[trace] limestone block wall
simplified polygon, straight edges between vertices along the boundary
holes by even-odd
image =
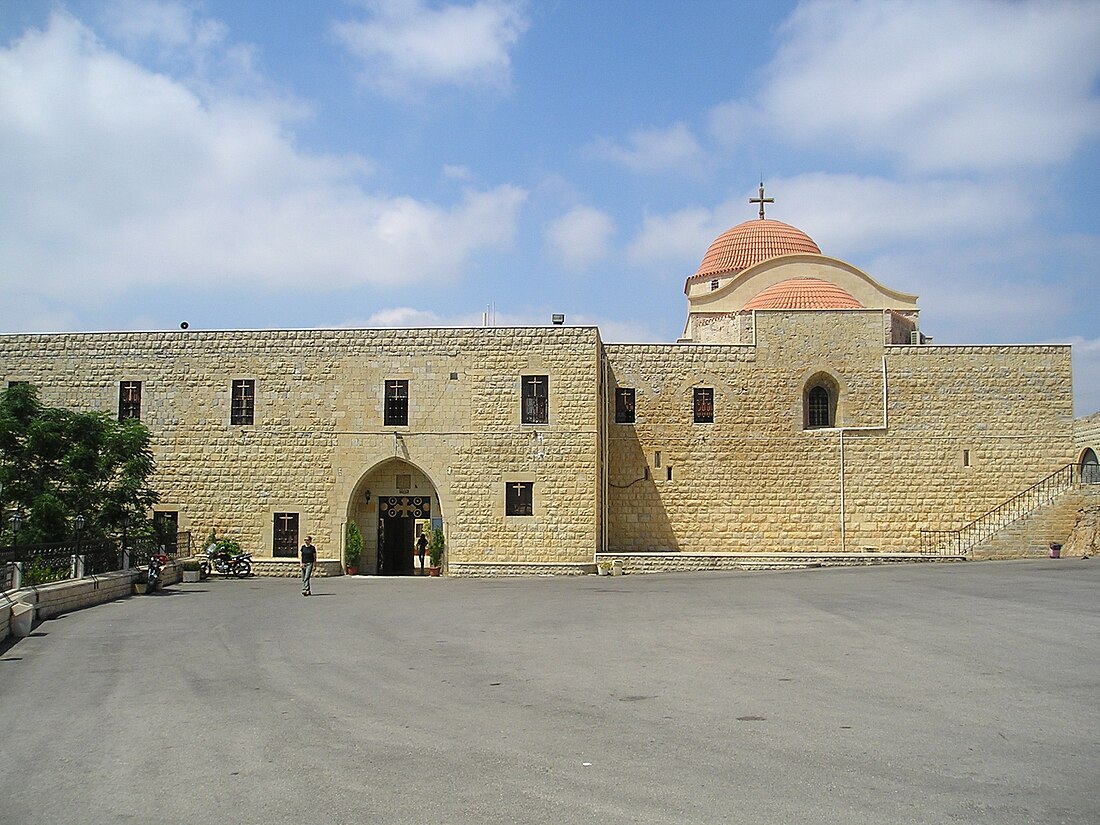
[[[1077,419],[1074,423],[1074,439],[1078,460],[1084,455],[1086,450],[1091,449],[1096,456],[1100,457],[1100,411],[1089,416]]]
[[[340,557],[347,518],[359,518],[366,539],[376,537],[377,511],[359,497],[373,474],[396,479],[398,467],[428,482],[447,535],[447,552],[450,559],[532,561],[592,560],[601,533],[600,422],[598,333],[594,328],[549,327],[516,329],[207,331],[0,336],[0,375],[6,381],[27,380],[39,386],[44,403],[117,414],[119,381],[142,381],[142,419],[152,434],[162,508],[179,512],[179,527],[203,538],[212,529],[239,538],[244,548],[261,556],[272,556],[274,513],[297,513],[300,538],[312,533],[323,557]],[[531,374],[549,376],[549,419],[546,425],[521,424],[521,376]],[[384,426],[385,380],[409,380],[409,424],[403,427]],[[244,426],[229,423],[233,380],[255,380],[255,424]],[[504,516],[505,482],[516,479],[536,484],[534,516]]]
[[[921,528],[956,529],[1073,460],[1071,376],[1068,347],[883,347],[882,312],[757,312],[757,346],[710,345],[606,346],[613,386],[636,388],[637,423],[611,425],[608,441],[609,501],[609,552],[654,551],[788,552],[917,551]],[[836,428],[809,430],[803,428],[803,394],[808,378],[822,372],[834,378],[840,389]],[[694,386],[715,387],[715,423],[692,424],[691,391]]]

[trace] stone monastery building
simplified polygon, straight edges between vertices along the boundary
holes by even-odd
[[[966,554],[987,539],[1000,505],[1043,485],[1073,486],[1095,470],[1097,446],[1074,438],[1070,346],[939,346],[922,333],[916,296],[891,290],[852,264],[827,256],[805,232],[764,216],[762,187],[760,214],[717,237],[685,285],[688,309],[683,338],[668,344],[607,344],[596,327],[275,330],[25,334],[0,336],[0,378],[37,384],[44,402],[140,418],[151,430],[156,460],[157,518],[202,538],[215,528],[262,557],[292,557],[308,532],[326,557],[341,557],[347,522],[355,520],[365,539],[362,573],[411,573],[415,534],[433,523],[446,531],[445,571],[450,575],[593,572],[597,560],[618,558],[628,570],[691,569],[805,562],[850,563],[927,554]],[[1065,540],[1077,508],[1045,524],[1042,541]],[[1084,430],[1100,441],[1100,426]]]

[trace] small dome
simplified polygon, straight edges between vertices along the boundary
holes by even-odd
[[[762,291],[744,306],[743,310],[766,309],[862,309],[863,305],[842,288],[826,281],[814,278],[801,277],[786,280],[770,286]]]
[[[797,253],[821,254],[820,249],[812,239],[801,230],[779,221],[765,218],[750,220],[729,229],[712,242],[705,255],[698,270],[690,280],[708,278],[745,269],[765,260],[779,256]]]

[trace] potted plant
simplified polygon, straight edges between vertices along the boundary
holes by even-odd
[[[363,538],[360,529],[355,521],[349,521],[346,530],[345,553],[345,567],[348,575],[358,575],[363,547]]]
[[[444,534],[442,528],[433,528],[431,531],[428,548],[429,554],[429,576],[440,576],[441,570],[444,547]]]
[[[186,583],[196,582],[200,581],[200,560],[196,558],[189,558],[180,562],[182,574],[182,581]]]

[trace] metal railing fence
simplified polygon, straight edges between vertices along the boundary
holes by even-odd
[[[161,544],[153,537],[120,537],[84,541],[78,540],[56,543],[21,544],[0,548],[0,590],[12,589],[17,582],[24,587],[112,572],[146,565],[153,552],[163,552],[171,559],[188,556],[192,553],[192,541],[190,532],[178,532],[173,543]]]

